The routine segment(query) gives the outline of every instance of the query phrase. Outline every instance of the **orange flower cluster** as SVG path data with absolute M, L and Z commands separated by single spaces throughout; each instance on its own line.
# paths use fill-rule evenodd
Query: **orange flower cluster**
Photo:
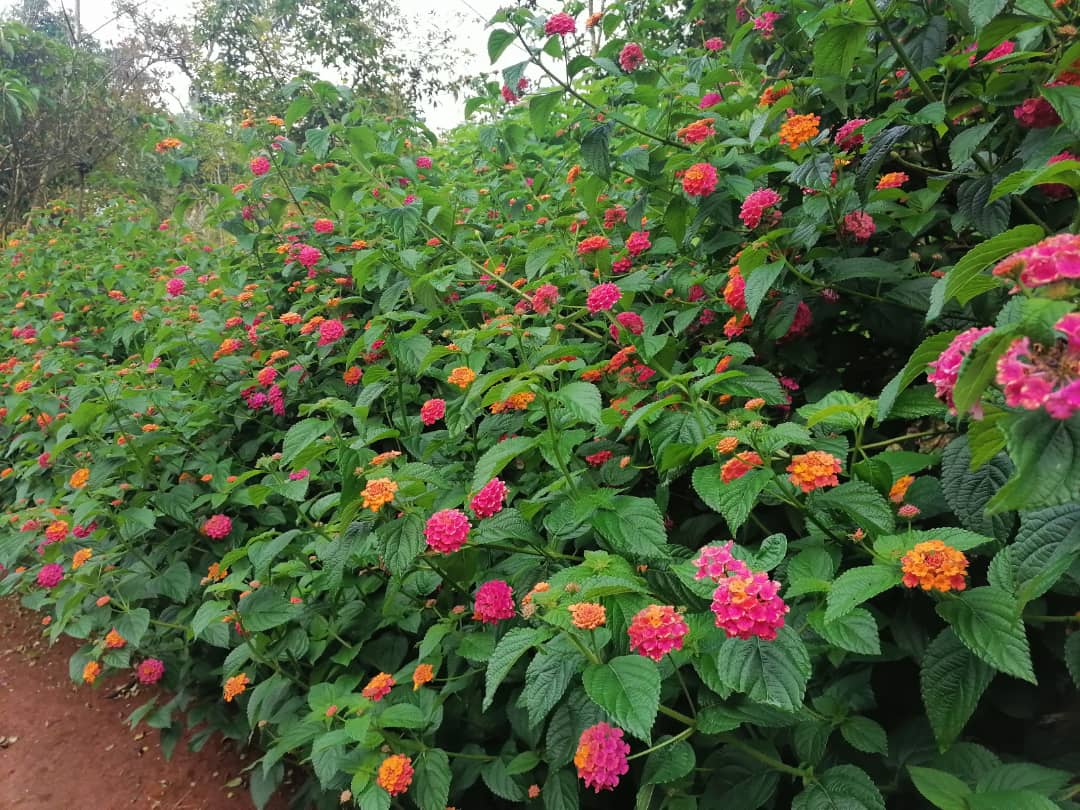
M 71 475 L 69 482 L 70 486 L 75 489 L 80 489 L 86 486 L 88 482 L 90 474 L 90 470 L 87 468 L 79 468 Z
M 234 698 L 243 693 L 251 682 L 244 672 L 229 678 L 226 682 L 223 689 L 223 697 L 226 702 L 231 702 Z
M 722 483 L 727 484 L 743 476 L 753 468 L 762 466 L 764 460 L 754 451 L 743 451 L 727 461 L 721 468 L 721 477 Z
M 820 116 L 812 114 L 804 114 L 790 116 L 780 127 L 780 143 L 788 145 L 793 151 L 820 134 Z
M 906 495 L 908 489 L 915 480 L 914 476 L 906 475 L 898 479 L 891 487 L 889 493 L 889 499 L 894 503 L 898 504 L 902 503 Z
M 717 452 L 726 455 L 733 453 L 738 446 L 739 442 L 738 438 L 733 436 L 728 436 L 719 440 L 716 446 Z
M 716 134 L 714 127 L 714 118 L 707 118 L 705 119 L 700 119 L 686 126 L 679 129 L 676 134 L 680 139 L 689 144 L 694 144 L 699 143 Z
M 592 630 L 602 626 L 606 623 L 606 609 L 598 603 L 585 602 L 569 605 L 568 609 L 571 615 L 573 625 L 579 629 Z
M 924 590 L 937 590 L 943 592 L 964 590 L 966 586 L 965 579 L 969 562 L 963 553 L 947 545 L 941 539 L 933 539 L 918 544 L 902 558 L 903 582 L 908 588 L 920 587 Z
M 376 783 L 392 796 L 396 796 L 406 792 L 411 783 L 414 772 L 410 758 L 401 754 L 394 754 L 383 761 L 379 768 Z
M 535 401 L 536 395 L 531 392 L 519 392 L 512 395 L 504 401 L 493 403 L 490 407 L 491 413 L 496 414 L 502 413 L 509 410 L 526 410 L 531 403 Z
M 464 390 L 475 380 L 477 376 L 475 372 L 466 366 L 462 366 L 452 369 L 446 381 Z
M 155 151 L 160 154 L 163 154 L 173 149 L 178 148 L 184 144 L 178 139 L 173 137 L 169 137 L 163 139 L 155 144 Z
M 384 672 L 380 672 L 370 680 L 368 684 L 361 691 L 362 696 L 377 702 L 390 693 L 392 687 L 397 684 L 390 674 Z
M 790 93 L 792 89 L 792 85 L 783 85 L 778 87 L 777 86 L 766 88 L 759 100 L 758 106 L 765 107 L 771 106 L 777 101 Z
M 805 454 L 794 456 L 786 469 L 790 473 L 789 480 L 806 493 L 829 486 L 835 486 L 839 483 L 837 475 L 841 470 L 840 460 L 828 453 L 823 451 L 812 451 Z
M 362 492 L 363 501 L 362 506 L 376 513 L 386 504 L 390 503 L 398 490 L 398 485 L 389 478 L 382 478 L 369 481 Z
M 84 683 L 93 684 L 102 671 L 101 664 L 95 661 L 89 661 L 84 667 L 82 675 Z
M 413 674 L 413 688 L 415 692 L 422 686 L 432 681 L 434 677 L 434 671 L 432 665 L 424 663 L 417 666 Z
M 73 554 L 72 565 L 72 570 L 77 570 L 89 560 L 92 556 L 92 551 L 88 548 L 81 548 Z
M 105 647 L 111 649 L 118 649 L 123 647 L 126 645 L 126 641 L 118 632 L 114 627 L 105 637 Z

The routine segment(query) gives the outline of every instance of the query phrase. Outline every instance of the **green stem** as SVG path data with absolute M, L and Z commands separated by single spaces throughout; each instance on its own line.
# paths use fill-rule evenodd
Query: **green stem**
M 570 639 L 583 655 L 592 663 L 598 665 L 603 663 L 597 654 L 592 651 L 573 633 L 569 631 L 563 631 L 565 636 Z M 660 708 L 663 709 L 662 705 Z
M 1063 616 L 1041 615 L 1025 615 L 1022 617 L 1025 621 L 1044 622 L 1052 622 L 1069 623 L 1071 622 L 1080 623 L 1080 615 L 1067 615 Z
M 939 435 L 944 435 L 953 431 L 943 431 L 939 429 L 931 429 L 922 432 L 907 434 L 902 436 L 863 445 L 861 445 L 861 450 L 867 450 L 915 439 Z
M 808 769 L 800 769 L 789 765 L 760 751 L 756 748 L 729 734 L 717 735 L 722 742 L 738 749 L 752 758 L 777 771 L 805 779 L 810 777 L 813 773 Z
M 553 414 L 549 398 L 546 392 L 543 398 L 548 431 L 550 435 L 552 443 L 552 453 L 555 458 L 562 473 L 572 493 L 577 494 L 577 486 L 560 452 L 558 437 L 554 425 Z
M 691 725 L 678 734 L 663 741 L 645 750 L 627 757 L 628 760 L 632 760 L 649 755 L 654 752 L 681 741 L 691 736 L 697 729 Z
M 663 714 L 684 724 L 690 727 L 696 727 L 696 721 L 695 719 L 661 704 L 658 708 L 659 713 Z

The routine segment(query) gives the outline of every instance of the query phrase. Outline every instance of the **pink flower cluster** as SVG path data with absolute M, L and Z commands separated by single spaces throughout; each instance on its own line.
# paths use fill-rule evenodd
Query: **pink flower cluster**
M 426 426 L 430 426 L 445 416 L 445 400 L 434 398 L 424 402 L 420 410 L 420 415 L 422 423 Z
M 551 17 L 546 21 L 544 28 L 545 34 L 550 35 L 561 35 L 571 34 L 576 31 L 575 19 L 571 15 L 561 12 L 551 15 Z
M 650 605 L 637 613 L 632 620 L 628 628 L 630 650 L 656 661 L 660 661 L 670 650 L 680 650 L 690 627 L 673 606 Z
M 714 612 L 716 626 L 724 629 L 729 638 L 738 637 L 744 639 L 755 637 L 768 641 L 776 639 L 777 630 L 783 627 L 789 608 L 778 595 L 780 584 L 772 580 L 763 572 L 752 572 L 748 566 L 730 553 L 734 543 L 730 541 L 722 546 L 706 546 L 695 561 L 697 579 L 711 579 L 718 582 L 710 609 Z
M 231 520 L 227 515 L 221 514 L 215 514 L 206 520 L 202 527 L 202 532 L 212 539 L 219 540 L 225 538 L 232 531 L 232 524 Z
M 1065 199 L 1072 196 L 1074 192 L 1070 186 L 1062 183 L 1045 183 L 1037 185 L 1041 192 L 1048 197 L 1055 200 Z M 1048 166 L 1068 160 L 1075 161 L 1080 160 L 1080 157 L 1066 150 L 1050 158 L 1047 162 Z
M 333 344 L 344 336 L 346 331 L 344 324 L 340 320 L 334 319 L 329 319 L 321 322 L 319 326 L 319 333 L 318 346 L 324 346 Z
M 763 37 L 767 38 L 771 37 L 774 32 L 774 25 L 783 15 L 777 12 L 770 11 L 766 11 L 753 20 L 753 30 L 761 32 Z
M 767 188 L 762 188 L 752 192 L 745 198 L 740 209 L 739 218 L 748 229 L 754 229 L 759 225 L 766 210 L 780 203 L 782 199 L 780 194 L 774 190 Z
M 704 41 L 704 48 L 709 51 L 715 52 L 721 50 L 726 44 L 724 40 L 718 37 L 712 37 Z
M 479 518 L 485 518 L 493 516 L 502 510 L 504 500 L 509 491 L 506 484 L 498 478 L 493 478 L 479 490 L 470 503 L 470 507 Z
M 464 513 L 456 509 L 445 509 L 433 514 L 428 520 L 424 530 L 426 542 L 429 547 L 443 554 L 453 553 L 460 549 L 466 542 L 471 528 L 468 518 Z
M 613 340 L 618 341 L 620 332 L 620 326 L 626 329 L 633 335 L 637 336 L 642 334 L 645 324 L 641 316 L 633 312 L 622 312 L 617 315 L 615 319 L 618 325 L 613 324 L 608 328 Z
M 722 102 L 723 98 L 721 94 L 716 92 L 710 92 L 701 97 L 699 104 L 699 109 L 704 110 L 709 109 L 717 104 Z
M 262 176 L 266 174 L 270 171 L 271 165 L 270 160 L 265 156 L 260 156 L 250 160 L 250 169 L 255 176 Z
M 620 777 L 629 771 L 627 756 L 631 750 L 629 744 L 623 741 L 623 731 L 604 722 L 602 722 L 586 729 L 581 735 L 573 761 L 578 770 L 579 778 L 583 779 L 586 787 L 593 788 L 595 793 L 605 790 L 613 790 L 618 784 Z
M 1055 329 L 1066 336 L 1067 342 L 1057 342 L 1049 348 L 1033 343 L 1026 337 L 1016 339 L 998 360 L 996 382 L 1003 387 L 1007 406 L 1033 410 L 1044 409 L 1051 417 L 1061 420 L 1069 419 L 1080 407 L 1080 313 L 1073 312 L 1066 315 L 1055 324 Z
M 953 391 L 958 380 L 959 372 L 965 358 L 980 338 L 992 331 L 993 327 L 972 327 L 956 336 L 936 360 L 928 364 L 931 370 L 927 375 L 928 381 L 934 384 L 936 397 L 945 401 L 951 414 L 957 414 L 953 398 Z M 981 408 L 976 404 L 973 409 L 976 416 L 981 416 Z
M 710 195 L 716 189 L 718 178 L 716 168 L 708 163 L 698 163 L 692 165 L 682 176 L 682 185 L 684 192 L 690 196 L 701 197 Z
M 508 583 L 502 580 L 492 580 L 482 584 L 478 589 L 475 597 L 473 618 L 483 623 L 497 623 L 502 620 L 513 618 L 515 614 L 515 608 L 512 590 Z
M 53 588 L 61 582 L 64 576 L 64 569 L 62 565 L 55 563 L 50 563 L 42 566 L 36 577 L 36 582 L 40 587 L 47 588 Z
M 587 307 L 589 312 L 593 314 L 603 311 L 611 310 L 619 300 L 622 294 L 618 286 L 610 281 L 595 286 L 589 290 L 587 297 Z
M 863 144 L 864 140 L 864 136 L 856 131 L 871 121 L 868 119 L 856 118 L 849 121 L 844 124 L 838 129 L 833 142 L 839 147 L 845 151 L 853 151 Z
M 627 43 L 621 51 L 618 58 L 619 64 L 625 72 L 630 73 L 645 63 L 645 56 L 640 45 L 636 43 Z
M 1021 126 L 1032 129 L 1051 128 L 1061 123 L 1061 118 L 1048 100 L 1040 96 L 1027 99 L 1013 110 L 1014 116 Z
M 1011 255 L 996 265 L 992 272 L 994 276 L 1017 278 L 1023 286 L 1031 288 L 1053 284 L 1060 281 L 1080 279 L 1080 235 L 1065 233 L 1050 237 Z
M 1011 40 L 1006 40 L 993 48 L 984 55 L 980 61 L 985 62 L 995 60 L 1009 55 L 1015 51 L 1016 45 Z M 973 52 L 969 60 L 969 65 L 974 65 L 976 62 L 976 54 Z M 977 51 L 977 46 L 973 46 L 972 50 Z
M 169 297 L 177 297 L 184 293 L 186 284 L 184 280 L 177 277 L 172 277 L 166 283 L 166 292 Z
M 649 237 L 650 231 L 634 231 L 626 238 L 625 245 L 627 250 L 631 256 L 636 257 L 645 251 L 652 247 Z
M 165 669 L 163 662 L 158 659 L 152 658 L 148 658 L 140 663 L 137 669 L 137 675 L 140 683 L 146 685 L 152 685 L 158 683 L 164 675 Z
M 842 229 L 844 234 L 852 237 L 856 242 L 865 243 L 873 236 L 876 226 L 872 216 L 863 211 L 854 211 L 844 216 Z

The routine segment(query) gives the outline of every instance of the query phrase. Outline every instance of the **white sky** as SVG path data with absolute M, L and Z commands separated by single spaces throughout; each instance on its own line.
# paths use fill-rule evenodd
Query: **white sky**
M 485 24 L 501 5 L 507 5 L 507 0 L 397 0 L 398 7 L 405 17 L 425 15 L 432 11 L 438 11 L 440 20 L 455 34 L 457 49 L 466 53 L 461 66 L 463 74 L 469 75 L 495 69 L 489 63 L 486 50 L 488 34 Z M 112 0 L 82 0 L 82 28 L 87 32 L 98 30 L 97 37 L 104 42 L 114 39 L 119 32 L 113 18 Z M 450 93 L 427 103 L 422 113 L 429 126 L 438 131 L 447 129 L 463 121 L 465 98 L 455 100 Z M 148 0 L 140 6 L 144 13 L 185 20 L 191 16 L 194 0 Z M 186 78 L 175 71 L 172 76 L 174 94 L 180 99 L 187 99 Z M 524 53 L 512 47 L 504 54 L 496 67 L 501 68 L 524 59 Z M 54 7 L 62 1 L 69 13 L 73 12 L 75 0 L 51 0 Z M 0 0 L 0 8 L 10 8 L 11 0 Z M 423 47 L 423 35 L 414 43 L 417 48 Z

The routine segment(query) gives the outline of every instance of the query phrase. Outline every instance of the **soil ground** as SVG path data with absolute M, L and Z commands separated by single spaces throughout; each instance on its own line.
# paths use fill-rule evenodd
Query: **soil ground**
M 197 753 L 190 752 L 182 739 L 170 760 L 165 760 L 159 747 L 157 731 L 143 726 L 132 730 L 124 720 L 149 697 L 144 687 L 137 697 L 126 696 L 125 679 L 99 680 L 96 688 L 74 685 L 68 677 L 68 659 L 79 643 L 66 637 L 50 647 L 42 632 L 41 615 L 20 608 L 14 599 L 0 599 L 0 810 L 68 810 L 81 807 L 115 810 L 136 806 L 142 810 L 253 810 L 242 771 L 259 752 L 238 750 L 232 742 L 215 737 Z M 285 810 L 288 802 L 276 796 L 267 810 Z

